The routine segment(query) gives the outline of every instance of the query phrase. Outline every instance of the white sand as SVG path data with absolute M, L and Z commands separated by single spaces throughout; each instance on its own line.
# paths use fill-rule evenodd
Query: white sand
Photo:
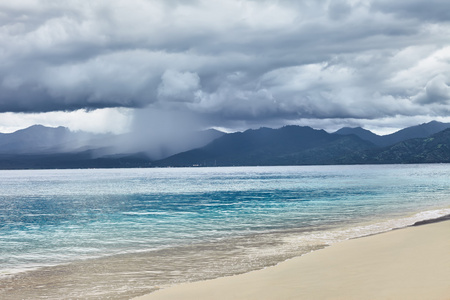
M 183 299 L 187 300 L 216 299 L 253 299 L 257 300 L 270 299 L 346 299 L 391 299 L 450 300 L 450 221 L 396 230 L 381 234 L 343 242 L 332 246 L 282 263 L 276 266 L 240 275 L 193 283 L 177 285 L 136 299 L 142 300 Z

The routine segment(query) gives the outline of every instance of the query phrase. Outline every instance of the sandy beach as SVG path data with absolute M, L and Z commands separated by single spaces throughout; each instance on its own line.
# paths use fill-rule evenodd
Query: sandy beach
M 193 283 L 182 284 L 158 291 L 134 300 L 183 299 L 187 300 L 212 299 L 343 299 L 407 299 L 450 300 L 450 220 L 406 228 L 352 240 L 345 241 L 300 257 L 283 262 L 276 266 L 240 275 Z

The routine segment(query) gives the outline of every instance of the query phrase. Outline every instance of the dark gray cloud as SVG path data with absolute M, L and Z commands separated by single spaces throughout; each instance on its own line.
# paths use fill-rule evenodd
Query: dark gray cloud
M 0 2 L 0 112 L 37 112 L 89 110 L 113 107 L 147 108 L 143 111 L 175 111 L 201 119 L 207 126 L 235 126 L 239 124 L 264 124 L 294 122 L 305 119 L 373 120 L 383 118 L 388 120 L 398 117 L 447 117 L 450 106 L 450 46 L 447 41 L 450 31 L 448 4 L 444 1 L 404 1 L 364 0 L 250 1 L 192 1 L 100 0 L 92 2 L 37 0 L 17 0 Z
M 450 22 L 450 13 L 448 0 L 430 0 L 426 1 L 420 0 L 400 0 L 396 1 L 384 0 L 378 0 L 373 3 L 372 7 L 377 10 L 381 11 L 383 13 L 390 13 L 402 18 L 412 18 L 428 22 Z

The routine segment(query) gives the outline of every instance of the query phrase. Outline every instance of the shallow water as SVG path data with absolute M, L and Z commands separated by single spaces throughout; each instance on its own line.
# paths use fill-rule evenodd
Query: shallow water
M 0 171 L 0 299 L 127 299 L 173 283 L 211 278 L 259 269 L 345 239 L 371 234 L 409 225 L 417 221 L 449 214 L 450 165 L 438 165 L 317 166 L 299 167 L 247 167 L 225 168 L 145 169 L 65 170 Z

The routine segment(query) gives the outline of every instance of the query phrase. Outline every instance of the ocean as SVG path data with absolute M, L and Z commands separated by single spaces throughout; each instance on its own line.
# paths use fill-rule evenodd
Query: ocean
M 407 226 L 419 221 L 450 214 L 450 164 L 430 164 L 426 165 L 384 165 L 184 168 L 48 170 L 0 170 L 0 299 L 129 299 L 176 283 L 201 280 L 242 273 L 267 267 L 347 239 L 378 233 Z

